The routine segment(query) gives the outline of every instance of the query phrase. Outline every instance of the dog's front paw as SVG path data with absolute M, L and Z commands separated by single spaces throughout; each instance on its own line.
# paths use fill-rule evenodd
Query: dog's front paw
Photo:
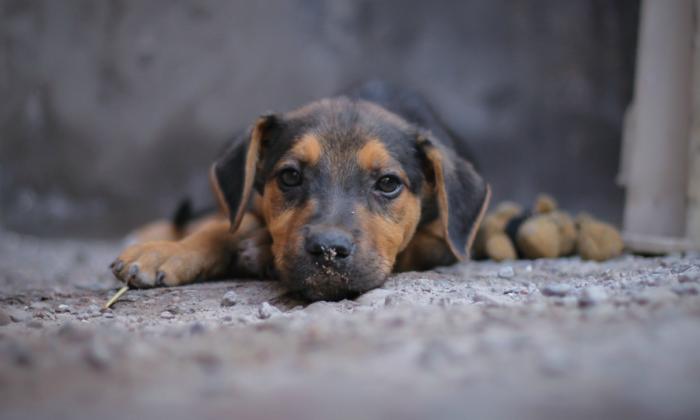
M 180 243 L 168 241 L 155 241 L 130 246 L 109 266 L 117 278 L 130 286 L 142 288 L 161 286 L 174 286 L 193 282 L 199 278 L 202 272 L 203 264 L 203 257 L 196 252 L 190 251 Z

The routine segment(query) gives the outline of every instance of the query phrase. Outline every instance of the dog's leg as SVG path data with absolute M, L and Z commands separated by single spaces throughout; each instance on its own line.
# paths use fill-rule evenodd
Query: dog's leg
M 435 222 L 422 227 L 417 230 L 408 246 L 398 255 L 394 269 L 395 272 L 416 271 L 428 270 L 438 266 L 451 265 L 457 261 L 449 249 L 444 238 L 439 222 Z
M 246 214 L 239 228 L 235 233 L 231 233 L 229 221 L 221 217 L 214 217 L 201 223 L 195 232 L 178 241 L 153 241 L 130 246 L 113 262 L 112 269 L 117 278 L 134 287 L 175 286 L 202 280 L 212 279 L 235 275 L 240 270 L 238 254 L 242 242 L 259 232 L 263 227 L 258 219 L 251 214 Z M 250 272 L 246 274 L 258 275 L 263 273 Z M 260 262 L 257 266 L 262 266 L 265 262 Z

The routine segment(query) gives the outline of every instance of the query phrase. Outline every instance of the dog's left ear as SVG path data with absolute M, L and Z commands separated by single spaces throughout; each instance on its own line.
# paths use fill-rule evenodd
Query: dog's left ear
M 231 225 L 231 231 L 235 231 L 238 227 L 249 204 L 254 187 L 260 187 L 260 175 L 263 155 L 271 134 L 279 124 L 279 118 L 272 113 L 259 117 L 250 129 L 243 135 L 235 139 L 231 145 L 226 151 L 212 166 L 210 170 L 210 180 L 220 206 L 230 219 Z
M 433 185 L 445 238 L 451 251 L 458 260 L 465 260 L 469 258 L 471 246 L 477 231 L 490 200 L 490 187 L 474 169 L 471 163 L 453 153 L 447 153 L 445 149 L 440 142 L 429 134 L 421 133 L 418 137 L 418 147 L 424 159 L 428 181 Z

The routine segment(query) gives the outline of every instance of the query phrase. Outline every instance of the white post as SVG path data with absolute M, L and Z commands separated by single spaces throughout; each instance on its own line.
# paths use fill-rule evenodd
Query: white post
M 625 175 L 627 191 L 624 219 L 624 230 L 626 234 L 648 236 L 685 237 L 688 147 L 691 101 L 691 63 L 693 28 L 693 0 L 644 0 L 642 5 L 635 86 L 633 131 L 634 137 L 624 152 L 631 153 Z
M 692 111 L 689 156 L 688 202 L 686 224 L 686 231 L 688 238 L 694 242 L 696 246 L 700 244 L 700 29 L 696 20 L 693 36 L 694 40 L 693 45 L 692 98 Z M 695 7 L 696 19 L 700 9 L 700 0 L 695 0 Z

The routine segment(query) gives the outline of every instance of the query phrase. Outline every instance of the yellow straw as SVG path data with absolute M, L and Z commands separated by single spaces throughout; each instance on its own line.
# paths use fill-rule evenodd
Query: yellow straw
M 123 286 L 122 288 L 117 291 L 109 301 L 105 304 L 103 308 L 106 309 L 110 308 L 125 292 L 129 290 L 129 286 Z

